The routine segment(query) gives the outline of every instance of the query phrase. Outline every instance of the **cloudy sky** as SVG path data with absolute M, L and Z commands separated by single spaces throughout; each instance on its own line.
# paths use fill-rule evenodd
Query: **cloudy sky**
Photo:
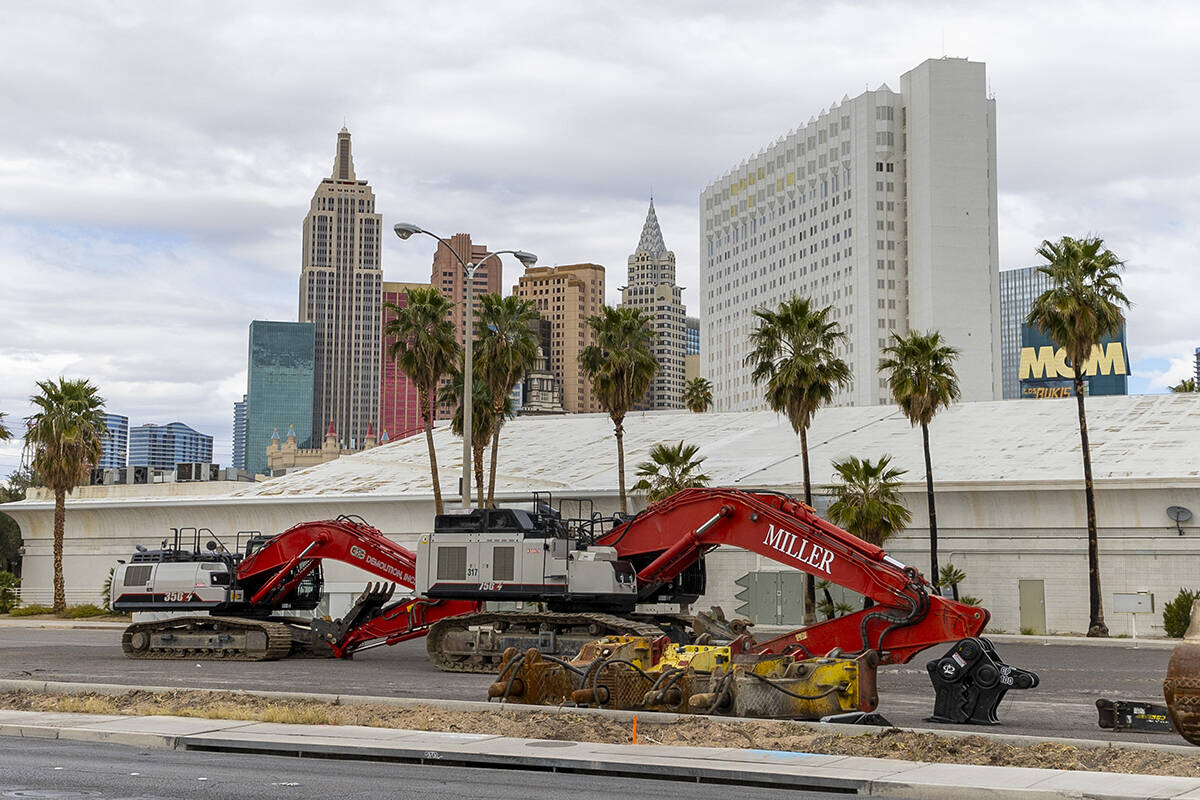
M 19 423 L 38 378 L 88 376 L 131 425 L 182 421 L 215 436 L 216 461 L 229 462 L 232 403 L 244 393 L 248 322 L 296 319 L 302 221 L 315 186 L 331 170 L 336 132 L 345 122 L 353 134 L 356 171 L 373 186 L 386 226 L 408 220 L 445 234 L 466 230 L 491 247 L 532 249 L 546 265 L 590 261 L 606 265 L 612 302 L 653 192 L 667 245 L 676 252 L 689 309 L 697 309 L 698 196 L 705 184 L 842 97 L 887 84 L 928 57 L 959 56 L 985 62 L 998 109 L 1000 267 L 1034 264 L 1033 250 L 1042 239 L 1098 233 L 1126 262 L 1133 392 L 1158 392 L 1188 373 L 1200 330 L 1192 303 L 1200 296 L 1200 163 L 1194 142 L 1200 129 L 1200 13 L 1193 4 L 941 3 L 475 2 L 400 3 L 0 2 L 5 18 L 0 46 L 0 410 Z M 382 248 L 386 280 L 429 280 L 430 242 L 387 238 Z M 21 443 L 0 444 L 0 476 L 17 466 Z M 513 283 L 517 266 L 506 263 L 505 285 Z

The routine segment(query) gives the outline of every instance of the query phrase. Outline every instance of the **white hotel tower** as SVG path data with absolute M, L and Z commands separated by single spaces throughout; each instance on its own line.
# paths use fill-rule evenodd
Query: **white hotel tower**
M 754 386 L 744 362 L 756 307 L 774 307 L 792 295 L 809 296 L 817 307 L 829 306 L 848 339 L 841 355 L 853 368 L 854 384 L 835 398 L 836 405 L 861 405 L 891 402 L 884 379 L 876 372 L 881 350 L 892 333 L 935 329 L 962 352 L 956 364 L 963 400 L 999 400 L 1001 391 L 996 196 L 995 101 L 987 97 L 984 64 L 946 57 L 925 62 L 901 76 L 899 94 L 885 85 L 834 105 L 707 186 L 700 198 L 701 374 L 714 384 L 714 411 L 764 409 L 762 388 Z

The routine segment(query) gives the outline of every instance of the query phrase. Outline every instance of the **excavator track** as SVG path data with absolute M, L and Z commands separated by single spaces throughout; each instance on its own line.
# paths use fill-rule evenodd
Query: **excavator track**
M 654 638 L 664 634 L 657 625 L 608 614 L 569 613 L 505 612 L 496 611 L 459 615 L 436 622 L 430 627 L 426 644 L 429 659 L 438 669 L 451 672 L 494 673 L 500 665 L 505 649 L 511 646 L 522 650 L 535 646 L 544 654 L 568 658 L 574 657 L 583 644 L 601 637 L 613 635 L 632 635 Z
M 186 659 L 252 661 L 274 660 L 287 656 L 292 650 L 293 638 L 289 625 L 278 622 L 229 617 L 195 616 L 132 624 L 122 633 L 122 649 L 127 657 L 137 659 Z

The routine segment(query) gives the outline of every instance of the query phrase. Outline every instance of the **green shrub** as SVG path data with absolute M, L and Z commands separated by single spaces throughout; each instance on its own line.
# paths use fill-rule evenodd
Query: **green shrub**
M 958 601 L 969 606 L 973 606 L 977 607 L 982 605 L 982 601 L 980 598 L 972 596 L 962 596 Z
M 0 571 L 0 613 L 9 613 L 11 609 L 19 603 L 19 599 L 15 588 L 19 585 L 20 581 L 13 573 L 6 571 Z
M 1200 597 L 1200 591 L 1185 589 L 1181 589 L 1175 598 L 1164 605 L 1162 617 L 1166 636 L 1173 638 L 1183 638 L 1189 624 L 1193 602 Z
M 67 618 L 76 619 L 107 615 L 109 612 L 105 609 L 92 604 L 83 604 L 68 607 L 64 614 Z
M 53 613 L 53 609 L 47 606 L 36 604 L 32 604 L 12 608 L 9 613 L 13 616 L 28 616 L 45 614 L 49 614 Z

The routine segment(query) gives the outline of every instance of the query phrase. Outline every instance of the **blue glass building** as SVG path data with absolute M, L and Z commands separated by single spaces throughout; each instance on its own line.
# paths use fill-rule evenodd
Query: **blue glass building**
M 249 330 L 248 384 L 246 403 L 245 469 L 251 474 L 268 474 L 266 450 L 275 429 L 286 430 L 293 424 L 300 438 L 297 444 L 301 448 L 312 447 L 310 433 L 313 427 L 315 327 L 314 323 L 278 322 L 256 320 L 251 322 Z
M 102 468 L 122 468 L 127 466 L 127 453 L 129 430 L 128 417 L 116 414 L 104 413 L 103 418 L 108 431 L 103 441 L 101 458 L 96 466 Z
M 128 465 L 133 466 L 147 466 L 158 469 L 173 469 L 176 464 L 190 462 L 212 462 L 213 437 L 199 432 L 180 422 L 174 422 L 166 425 L 144 424 L 130 430 Z

